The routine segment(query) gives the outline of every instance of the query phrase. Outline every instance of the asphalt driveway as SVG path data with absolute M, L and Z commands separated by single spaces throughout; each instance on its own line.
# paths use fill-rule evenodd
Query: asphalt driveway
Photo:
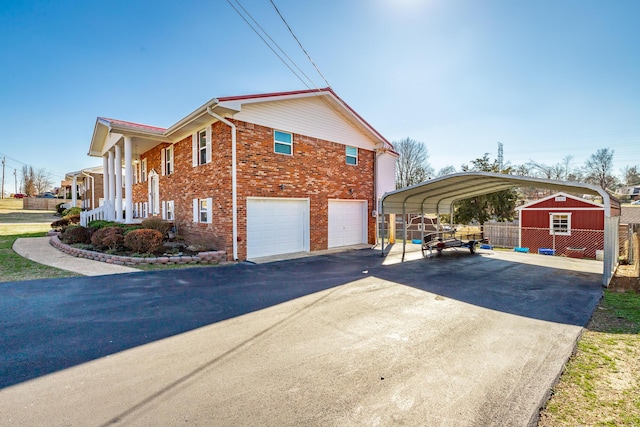
M 331 425 L 527 425 L 534 417 L 601 296 L 601 263 L 524 254 L 450 252 L 443 257 L 399 263 L 390 258 L 383 264 L 378 251 L 363 250 L 260 265 L 243 265 L 0 284 L 0 419 L 12 425 Z

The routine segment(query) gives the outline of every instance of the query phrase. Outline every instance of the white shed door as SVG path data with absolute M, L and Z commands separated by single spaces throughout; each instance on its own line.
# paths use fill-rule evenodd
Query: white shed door
M 367 201 L 344 201 L 330 200 L 328 204 L 328 248 L 367 243 Z
M 281 199 L 258 198 L 247 200 L 247 259 L 309 250 L 309 205 L 308 200 L 293 200 Z

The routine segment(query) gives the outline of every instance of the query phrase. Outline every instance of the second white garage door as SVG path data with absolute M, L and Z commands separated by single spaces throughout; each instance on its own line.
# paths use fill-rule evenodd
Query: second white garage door
M 330 200 L 328 203 L 328 247 L 332 248 L 337 247 L 358 244 L 367 243 L 367 201 L 354 201 Z
M 309 199 L 247 198 L 247 259 L 309 250 Z

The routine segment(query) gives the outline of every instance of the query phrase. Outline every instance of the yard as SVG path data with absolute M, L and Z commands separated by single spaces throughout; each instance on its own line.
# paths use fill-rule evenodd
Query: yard
M 628 426 L 640 425 L 640 316 L 640 295 L 635 293 L 621 293 L 607 290 L 594 315 L 578 344 L 577 351 L 566 366 L 560 380 L 553 390 L 552 397 L 541 414 L 539 426 L 588 425 L 605 425 Z M 0 282 L 65 277 L 71 277 L 75 274 L 34 263 L 19 256 L 11 249 L 16 238 L 42 236 L 50 229 L 49 224 L 56 218 L 52 212 L 34 211 L 22 211 L 22 200 L 4 199 L 0 201 Z
M 52 211 L 22 210 L 23 201 L 19 199 L 0 199 L 0 282 L 6 282 L 37 279 L 67 277 L 78 276 L 73 273 L 35 263 L 16 254 L 12 249 L 13 244 L 17 238 L 26 237 L 38 237 L 45 236 L 50 229 L 50 223 L 57 218 Z

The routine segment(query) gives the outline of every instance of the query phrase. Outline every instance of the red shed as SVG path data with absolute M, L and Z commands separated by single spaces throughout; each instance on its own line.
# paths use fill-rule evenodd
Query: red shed
M 527 247 L 532 252 L 579 257 L 596 258 L 596 251 L 604 250 L 604 232 L 605 214 L 603 205 L 564 193 L 557 193 L 550 196 L 522 206 L 517 208 L 520 213 L 520 247 Z

